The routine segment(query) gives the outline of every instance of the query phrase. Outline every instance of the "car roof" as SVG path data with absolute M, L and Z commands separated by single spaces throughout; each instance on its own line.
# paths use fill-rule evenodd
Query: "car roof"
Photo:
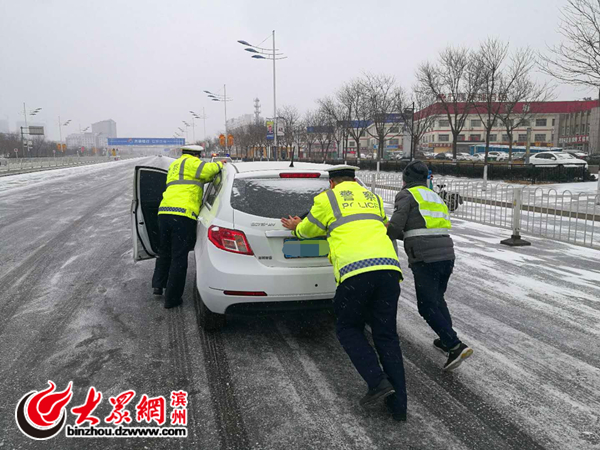
M 261 172 L 269 172 L 288 171 L 292 172 L 296 171 L 315 171 L 324 172 L 332 166 L 328 164 L 304 163 L 298 162 L 294 162 L 294 167 L 290 167 L 290 161 L 265 161 L 263 162 L 258 161 L 252 162 L 229 163 L 235 168 L 238 173 Z

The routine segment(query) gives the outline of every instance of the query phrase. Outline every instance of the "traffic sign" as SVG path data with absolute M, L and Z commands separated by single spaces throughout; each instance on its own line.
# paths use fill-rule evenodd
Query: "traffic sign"
M 224 135 L 222 133 L 219 137 L 219 142 L 220 146 L 224 147 L 226 143 L 226 139 Z
M 19 150 L 16 148 L 14 150 L 15 153 L 18 153 Z
M 230 147 L 234 145 L 234 136 L 230 134 L 229 133 L 227 140 L 227 145 Z

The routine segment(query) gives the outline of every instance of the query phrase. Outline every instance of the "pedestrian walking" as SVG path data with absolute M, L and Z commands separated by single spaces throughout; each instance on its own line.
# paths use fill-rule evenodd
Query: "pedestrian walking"
M 346 165 L 329 168 L 330 189 L 316 196 L 312 208 L 305 218 L 296 217 L 282 218 L 283 226 L 293 231 L 295 238 L 304 239 L 326 235 L 330 250 L 329 258 L 333 266 L 337 287 L 334 299 L 334 310 L 336 317 L 336 332 L 338 339 L 356 369 L 368 385 L 368 392 L 359 402 L 364 407 L 373 406 L 383 399 L 395 420 L 404 421 L 406 417 L 407 402 L 403 361 L 397 330 L 397 308 L 402 274 L 398 258 L 391 241 L 386 234 L 387 219 L 381 198 L 356 182 L 355 173 L 358 168 Z M 371 327 L 375 351 L 365 337 L 365 326 L 368 322 Z
M 161 295 L 166 287 L 164 307 L 168 309 L 181 305 L 185 284 L 188 262 L 188 253 L 195 248 L 197 221 L 202 204 L 203 192 L 203 184 L 212 181 L 223 167 L 224 162 L 207 163 L 200 160 L 200 155 L 203 148 L 197 145 L 182 147 L 182 155 L 170 165 L 167 176 L 166 189 L 159 207 L 158 216 L 160 243 L 152 284 L 154 295 Z
M 443 368 L 447 371 L 454 370 L 467 358 L 473 354 L 473 350 L 461 341 L 453 327 L 451 315 L 444 297 L 454 267 L 455 257 L 452 239 L 449 234 L 451 223 L 447 206 L 437 193 L 427 187 L 428 167 L 421 161 L 415 160 L 407 165 L 403 173 L 403 189 L 396 195 L 394 211 L 387 229 L 388 237 L 403 240 L 409 264 L 414 276 L 418 308 L 420 314 L 439 337 L 432 342 L 435 348 L 447 354 L 448 358 Z

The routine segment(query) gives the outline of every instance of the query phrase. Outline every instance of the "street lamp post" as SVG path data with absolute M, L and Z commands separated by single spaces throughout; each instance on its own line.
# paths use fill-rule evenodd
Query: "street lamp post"
M 275 40 L 275 29 L 272 32 L 272 50 L 260 47 L 263 42 L 269 38 L 264 39 L 259 46 L 254 46 L 243 40 L 238 40 L 239 43 L 247 47 L 245 50 L 251 53 L 253 53 L 252 58 L 257 59 L 273 60 L 273 116 L 275 124 L 274 137 L 275 152 L 278 160 L 278 118 L 276 104 L 276 61 L 288 58 L 282 54 L 284 53 L 278 53 L 278 49 L 276 49 Z
M 182 121 L 186 127 L 185 134 L 186 132 L 186 140 L 187 142 L 188 134 L 188 129 L 190 125 L 184 120 L 185 121 Z M 195 135 L 195 133 L 193 138 L 194 140 L 192 143 L 196 142 L 195 141 Z
M 23 103 L 23 110 L 25 125 L 26 130 L 27 128 L 27 133 L 29 137 L 29 129 L 27 119 L 27 114 L 26 105 L 27 104 Z M 23 128 L 21 128 L 21 134 L 23 150 L 23 155 L 25 155 L 25 141 L 23 135 Z M 40 108 L 37 108 L 31 112 L 30 113 L 29 115 L 34 116 L 40 111 L 42 110 L 41 106 Z M 27 146 L 28 154 L 30 153 L 30 149 L 29 144 Z
M 414 158 L 414 143 L 413 145 L 414 139 L 414 120 L 415 104 L 413 101 L 412 106 L 412 108 L 408 109 L 408 108 L 404 110 L 404 114 L 405 116 L 410 113 L 411 115 L 411 124 L 410 131 L 411 135 L 410 148 L 410 160 L 411 162 Z
M 211 92 L 206 90 L 204 91 L 207 95 L 212 101 L 220 102 L 224 102 L 224 107 L 225 129 L 225 136 L 226 142 L 225 147 L 228 148 L 227 142 L 228 138 L 227 123 L 227 110 L 226 106 L 227 102 L 233 101 L 229 97 L 228 99 L 226 92 L 226 86 L 224 83 L 223 90 L 224 91 L 223 95 L 219 94 L 214 94 Z
M 202 112 L 202 116 L 200 116 L 193 111 L 190 111 L 190 112 L 195 119 L 202 119 L 203 121 L 203 141 L 206 140 L 206 120 L 207 116 L 205 114 L 205 110 L 203 106 Z

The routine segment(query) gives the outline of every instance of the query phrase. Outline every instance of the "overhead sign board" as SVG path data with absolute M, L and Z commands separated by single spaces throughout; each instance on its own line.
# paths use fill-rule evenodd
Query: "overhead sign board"
M 42 126 L 30 126 L 28 127 L 29 131 L 28 134 L 31 135 L 44 135 L 44 127 Z
M 162 145 L 180 146 L 185 145 L 185 139 L 181 138 L 108 138 L 107 146 L 141 146 Z

